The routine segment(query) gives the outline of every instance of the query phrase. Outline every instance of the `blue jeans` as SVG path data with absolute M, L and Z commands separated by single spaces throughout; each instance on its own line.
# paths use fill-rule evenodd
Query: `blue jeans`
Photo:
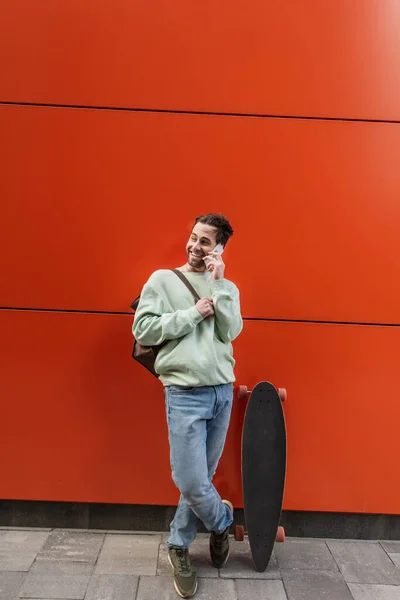
M 220 496 L 212 483 L 215 472 L 224 447 L 232 407 L 233 393 L 233 384 L 217 385 L 219 386 L 190 388 L 178 386 L 165 386 L 166 407 L 172 475 L 173 480 L 181 493 L 179 502 L 175 516 L 170 526 L 170 535 L 168 539 L 168 546 L 187 547 L 196 538 L 198 521 L 201 520 L 209 531 L 221 532 L 232 524 L 233 518 L 230 508 L 223 503 Z

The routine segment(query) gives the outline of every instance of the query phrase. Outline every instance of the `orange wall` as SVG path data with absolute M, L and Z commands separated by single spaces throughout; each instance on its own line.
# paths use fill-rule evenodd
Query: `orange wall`
M 7 459 L 0 483 L 0 498 L 174 504 L 178 496 L 170 475 L 162 386 L 131 360 L 131 302 L 153 269 L 182 264 L 186 239 L 194 217 L 205 211 L 222 211 L 230 217 L 236 232 L 226 251 L 227 274 L 240 288 L 245 329 L 235 344 L 238 382 L 251 385 L 264 378 L 287 388 L 288 470 L 285 509 L 400 514 L 398 463 L 400 304 L 400 123 L 400 47 L 396 28 L 400 13 L 398 1 L 354 0 L 262 2 L 258 0 L 217 3 L 207 1 L 196 7 L 186 2 L 149 4 L 116 0 L 54 2 L 17 0 L 0 6 L 0 162 L 1 167 L 0 272 L 0 376 L 3 422 L 0 451 Z M 227 445 L 216 480 L 221 492 L 240 506 L 240 432 L 244 404 L 235 403 Z M 110 107 L 147 110 L 106 110 Z

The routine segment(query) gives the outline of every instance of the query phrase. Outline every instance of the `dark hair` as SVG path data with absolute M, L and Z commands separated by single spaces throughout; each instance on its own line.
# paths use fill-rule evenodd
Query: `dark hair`
M 234 232 L 229 222 L 224 215 L 220 214 L 213 213 L 209 213 L 197 217 L 194 224 L 201 223 L 211 226 L 217 229 L 217 243 L 221 243 L 224 247 Z

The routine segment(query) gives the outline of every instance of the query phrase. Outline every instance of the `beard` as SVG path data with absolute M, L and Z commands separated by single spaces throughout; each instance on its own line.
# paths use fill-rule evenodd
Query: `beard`
M 205 271 L 206 266 L 203 257 L 199 258 L 197 258 L 193 257 L 193 256 L 189 250 L 188 255 L 188 261 L 189 265 L 197 269 L 204 269 Z

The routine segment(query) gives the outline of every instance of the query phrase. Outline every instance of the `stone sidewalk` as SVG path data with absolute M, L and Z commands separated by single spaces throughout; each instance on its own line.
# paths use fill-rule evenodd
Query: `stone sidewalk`
M 167 561 L 166 534 L 55 529 L 30 529 L 0 528 L 0 600 L 33 599 L 57 600 L 176 600 L 177 596 L 172 583 L 171 568 Z M 284 544 L 276 544 L 270 565 L 265 573 L 258 573 L 253 569 L 248 543 L 237 543 L 231 537 L 231 556 L 227 565 L 219 571 L 210 566 L 208 552 L 208 536 L 201 533 L 191 547 L 192 561 L 197 568 L 199 577 L 197 600 L 400 600 L 400 542 L 354 541 L 288 538 Z

